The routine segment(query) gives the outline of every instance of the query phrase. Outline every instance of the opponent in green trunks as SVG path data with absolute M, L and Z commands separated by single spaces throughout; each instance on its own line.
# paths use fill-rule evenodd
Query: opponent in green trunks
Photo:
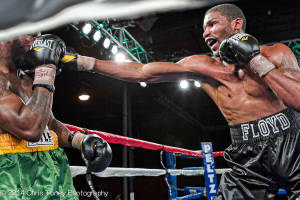
M 65 152 L 58 145 L 58 139 L 56 134 L 52 131 L 44 131 L 41 140 L 38 142 L 29 142 L 20 139 L 10 134 L 4 134 L 0 135 L 0 183 L 6 183 L 4 184 L 0 184 L 0 199 L 52 199 L 79 199 L 73 185 L 72 176 Z
M 79 132 L 70 132 L 62 123 L 55 119 L 51 111 L 52 107 L 54 87 L 54 83 L 59 59 L 63 57 L 65 53 L 65 44 L 61 39 L 53 35 L 43 35 L 37 34 L 29 34 L 19 37 L 14 40 L 0 41 L 0 199 L 77 199 L 76 191 L 73 186 L 72 178 L 66 155 L 58 146 L 73 147 L 79 149 L 86 159 L 85 162 L 89 170 L 96 172 L 102 171 L 109 165 L 112 158 L 111 148 L 103 139 L 96 135 L 90 135 L 86 136 Z

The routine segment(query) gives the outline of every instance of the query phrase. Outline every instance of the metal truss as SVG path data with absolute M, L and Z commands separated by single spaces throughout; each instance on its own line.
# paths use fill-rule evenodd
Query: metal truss
M 134 26 L 133 22 L 129 21 L 124 22 L 116 21 L 109 21 L 109 19 L 104 19 L 106 20 L 95 20 L 87 21 L 95 28 L 100 30 L 104 36 L 108 38 L 115 44 L 123 51 L 128 55 L 130 59 L 139 63 L 145 63 L 154 62 L 154 59 L 149 54 L 133 37 L 126 29 L 125 27 L 127 27 Z M 78 28 L 79 23 L 70 23 L 71 28 L 72 27 L 81 33 L 81 31 L 79 27 Z M 92 41 L 94 39 L 90 38 L 87 34 L 82 33 L 83 37 L 84 37 Z
M 139 63 L 146 63 L 153 62 L 154 60 L 149 54 L 133 37 L 126 29 L 125 27 L 129 27 L 134 26 L 133 22 L 131 21 L 119 22 L 121 21 L 109 21 L 109 19 L 105 19 L 107 20 L 97 20 L 99 21 L 93 20 L 91 21 L 94 25 L 96 27 L 102 31 L 106 37 L 108 37 L 121 49 L 133 60 Z

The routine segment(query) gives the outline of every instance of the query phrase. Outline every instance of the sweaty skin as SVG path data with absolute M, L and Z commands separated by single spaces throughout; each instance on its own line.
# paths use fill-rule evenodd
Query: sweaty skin
M 114 77 L 123 80 L 133 82 L 153 82 L 178 81 L 184 77 L 199 81 L 202 87 L 213 100 L 219 108 L 226 119 L 230 124 L 238 124 L 258 119 L 278 112 L 288 107 L 300 111 L 300 74 L 299 68 L 294 55 L 288 47 L 282 44 L 276 44 L 272 46 L 260 46 L 261 54 L 274 64 L 276 68 L 262 78 L 252 72 L 249 67 L 241 63 L 229 65 L 219 57 L 219 46 L 224 39 L 238 32 L 243 32 L 241 28 L 243 20 L 238 18 L 230 22 L 218 12 L 211 12 L 205 16 L 204 23 L 204 32 L 203 37 L 213 53 L 214 57 L 200 55 L 196 55 L 185 58 L 176 63 L 157 62 L 146 64 L 142 64 L 133 62 L 127 63 L 122 63 L 97 60 L 94 67 L 94 72 Z M 214 39 L 215 43 L 209 41 Z
M 52 109 L 53 93 L 42 87 L 36 87 L 32 91 L 33 80 L 25 74 L 21 76 L 17 76 L 17 69 L 21 68 L 21 65 L 25 57 L 25 53 L 29 48 L 39 33 L 34 34 L 30 34 L 22 36 L 13 41 L 1 41 L 0 44 L 0 134 L 10 133 L 20 138 L 32 142 L 38 142 L 45 128 L 48 128 L 56 132 L 58 137 L 60 146 L 68 146 L 68 138 L 69 132 L 66 127 L 54 118 L 51 109 Z

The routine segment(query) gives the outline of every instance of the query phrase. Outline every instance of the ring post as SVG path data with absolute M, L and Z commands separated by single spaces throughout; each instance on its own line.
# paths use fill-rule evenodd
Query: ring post
M 178 193 L 176 189 L 177 189 L 177 177 L 175 176 L 171 176 L 168 172 L 168 177 L 167 179 L 169 183 L 170 187 L 171 185 L 171 190 L 172 198 L 174 198 L 178 197 Z M 169 169 L 176 169 L 176 158 L 175 153 L 168 153 L 167 151 L 166 156 L 166 167 Z M 168 199 L 170 199 L 170 195 L 168 191 Z
M 203 161 L 205 180 L 206 183 L 207 197 L 208 200 L 211 200 L 216 196 L 217 192 L 217 183 L 215 166 L 213 154 L 212 143 L 210 142 L 202 142 L 201 144 L 203 156 Z

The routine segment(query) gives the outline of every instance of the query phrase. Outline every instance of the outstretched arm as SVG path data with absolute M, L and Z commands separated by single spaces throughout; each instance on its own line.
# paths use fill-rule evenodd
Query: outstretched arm
M 135 62 L 118 62 L 101 60 L 97 60 L 94 58 L 83 56 L 77 54 L 74 49 L 67 47 L 67 52 L 65 57 L 61 61 L 67 69 L 83 71 L 93 71 L 97 73 L 102 74 L 119 79 L 126 81 L 133 82 L 157 82 L 178 81 L 184 78 L 190 78 L 192 79 L 196 76 L 206 76 L 211 77 L 218 80 L 221 77 L 219 73 L 224 73 L 223 67 L 221 63 L 215 60 L 208 56 L 200 55 L 191 56 L 183 59 L 177 63 L 159 62 L 154 62 L 146 64 L 143 64 Z
M 143 64 L 134 62 L 120 62 L 108 61 L 96 60 L 95 65 L 93 70 L 94 72 L 117 78 L 125 81 L 134 82 L 160 82 L 173 81 L 177 81 L 184 76 L 188 76 L 190 72 L 189 67 L 175 63 L 160 62 L 156 62 L 147 64 Z
M 108 61 L 96 60 L 93 70 L 94 72 L 106 75 L 117 78 L 122 80 L 134 82 L 156 82 L 179 81 L 183 79 L 183 78 L 192 79 L 196 77 L 210 77 L 214 79 L 219 81 L 223 80 L 227 73 L 224 69 L 224 65 L 208 56 L 202 55 L 195 55 L 193 56 L 187 57 L 181 60 L 176 63 L 160 62 L 155 62 L 146 64 L 142 64 L 134 62 L 118 62 Z

